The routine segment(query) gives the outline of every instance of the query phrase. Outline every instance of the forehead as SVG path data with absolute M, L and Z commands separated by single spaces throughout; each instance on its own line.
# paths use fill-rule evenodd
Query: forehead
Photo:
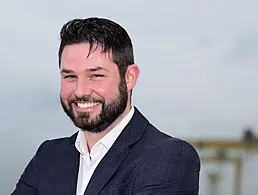
M 110 53 L 103 53 L 102 51 L 102 47 L 94 45 L 93 46 L 91 51 L 89 55 L 90 45 L 86 43 L 80 43 L 82 44 L 78 44 L 68 45 L 64 47 L 61 57 L 60 65 L 61 69 L 65 68 L 66 69 L 70 69 L 76 71 L 76 70 L 80 70 L 97 67 L 103 67 L 107 69 L 117 69 L 117 65 L 112 61 L 112 57 Z

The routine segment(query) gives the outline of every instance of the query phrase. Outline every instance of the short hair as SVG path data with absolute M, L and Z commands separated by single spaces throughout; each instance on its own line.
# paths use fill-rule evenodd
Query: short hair
M 117 23 L 108 19 L 95 17 L 92 17 L 84 19 L 74 19 L 69 21 L 62 26 L 60 33 L 60 38 L 61 40 L 58 54 L 59 62 L 59 68 L 60 66 L 62 53 L 65 46 L 70 45 L 83 43 L 87 43 L 90 45 L 89 54 L 93 51 L 93 46 L 95 45 L 102 48 L 102 52 L 111 54 L 113 62 L 117 64 L 119 72 L 121 77 L 124 77 L 127 69 L 129 65 L 134 64 L 134 60 L 133 47 L 131 40 L 126 30 L 121 26 Z

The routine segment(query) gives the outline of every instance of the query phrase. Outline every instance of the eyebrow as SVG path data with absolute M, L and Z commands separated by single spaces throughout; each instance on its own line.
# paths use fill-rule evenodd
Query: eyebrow
M 98 66 L 98 67 L 93 68 L 85 69 L 85 72 L 93 72 L 101 70 L 108 71 L 109 73 L 109 70 L 103 67 Z M 74 73 L 74 71 L 67 69 L 63 69 L 62 68 L 61 73 Z
M 99 67 L 93 68 L 91 68 L 84 70 L 90 72 L 94 72 L 100 70 L 109 71 L 109 70 L 103 67 L 97 66 Z
M 74 73 L 74 71 L 67 69 L 63 69 L 62 68 L 61 73 Z

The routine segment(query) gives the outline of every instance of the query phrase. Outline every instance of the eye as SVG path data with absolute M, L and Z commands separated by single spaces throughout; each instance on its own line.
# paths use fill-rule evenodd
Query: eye
M 66 75 L 65 74 L 64 79 L 74 79 L 78 77 L 75 75 Z
M 104 77 L 104 75 L 98 74 L 92 74 L 91 77 L 93 78 L 97 78 Z

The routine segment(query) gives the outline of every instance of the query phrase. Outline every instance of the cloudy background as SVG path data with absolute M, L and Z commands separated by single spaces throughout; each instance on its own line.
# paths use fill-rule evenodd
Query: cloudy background
M 64 23 L 73 18 L 95 16 L 107 17 L 119 23 L 127 29 L 133 41 L 136 60 L 141 69 L 140 79 L 134 93 L 134 103 L 155 125 L 168 134 L 179 137 L 204 138 L 209 137 L 238 139 L 242 134 L 243 127 L 251 126 L 258 132 L 258 111 L 257 107 L 258 95 L 258 2 L 254 0 L 194 0 L 163 0 L 157 1 L 143 0 L 139 1 L 129 0 L 122 2 L 118 0 L 107 1 L 103 0 L 95 1 L 80 0 L 74 1 L 57 0 L 53 1 L 49 0 L 40 1 L 30 0 L 0 0 L 0 50 L 1 54 L 0 63 L 1 68 L 0 97 L 0 119 L 1 123 L 0 138 L 1 165 L 0 170 L 0 194 L 10 194 L 21 173 L 41 142 L 46 139 L 72 135 L 76 130 L 62 111 L 59 102 L 59 73 L 57 61 L 57 53 L 59 41 L 59 30 Z M 258 176 L 251 178 L 252 182 L 245 182 L 245 195 L 253 195 L 258 190 L 255 184 Z M 200 195 L 206 195 L 203 186 Z M 231 194 L 231 186 L 226 193 Z M 255 173 L 250 168 L 249 173 Z M 227 179 L 232 180 L 232 176 Z

